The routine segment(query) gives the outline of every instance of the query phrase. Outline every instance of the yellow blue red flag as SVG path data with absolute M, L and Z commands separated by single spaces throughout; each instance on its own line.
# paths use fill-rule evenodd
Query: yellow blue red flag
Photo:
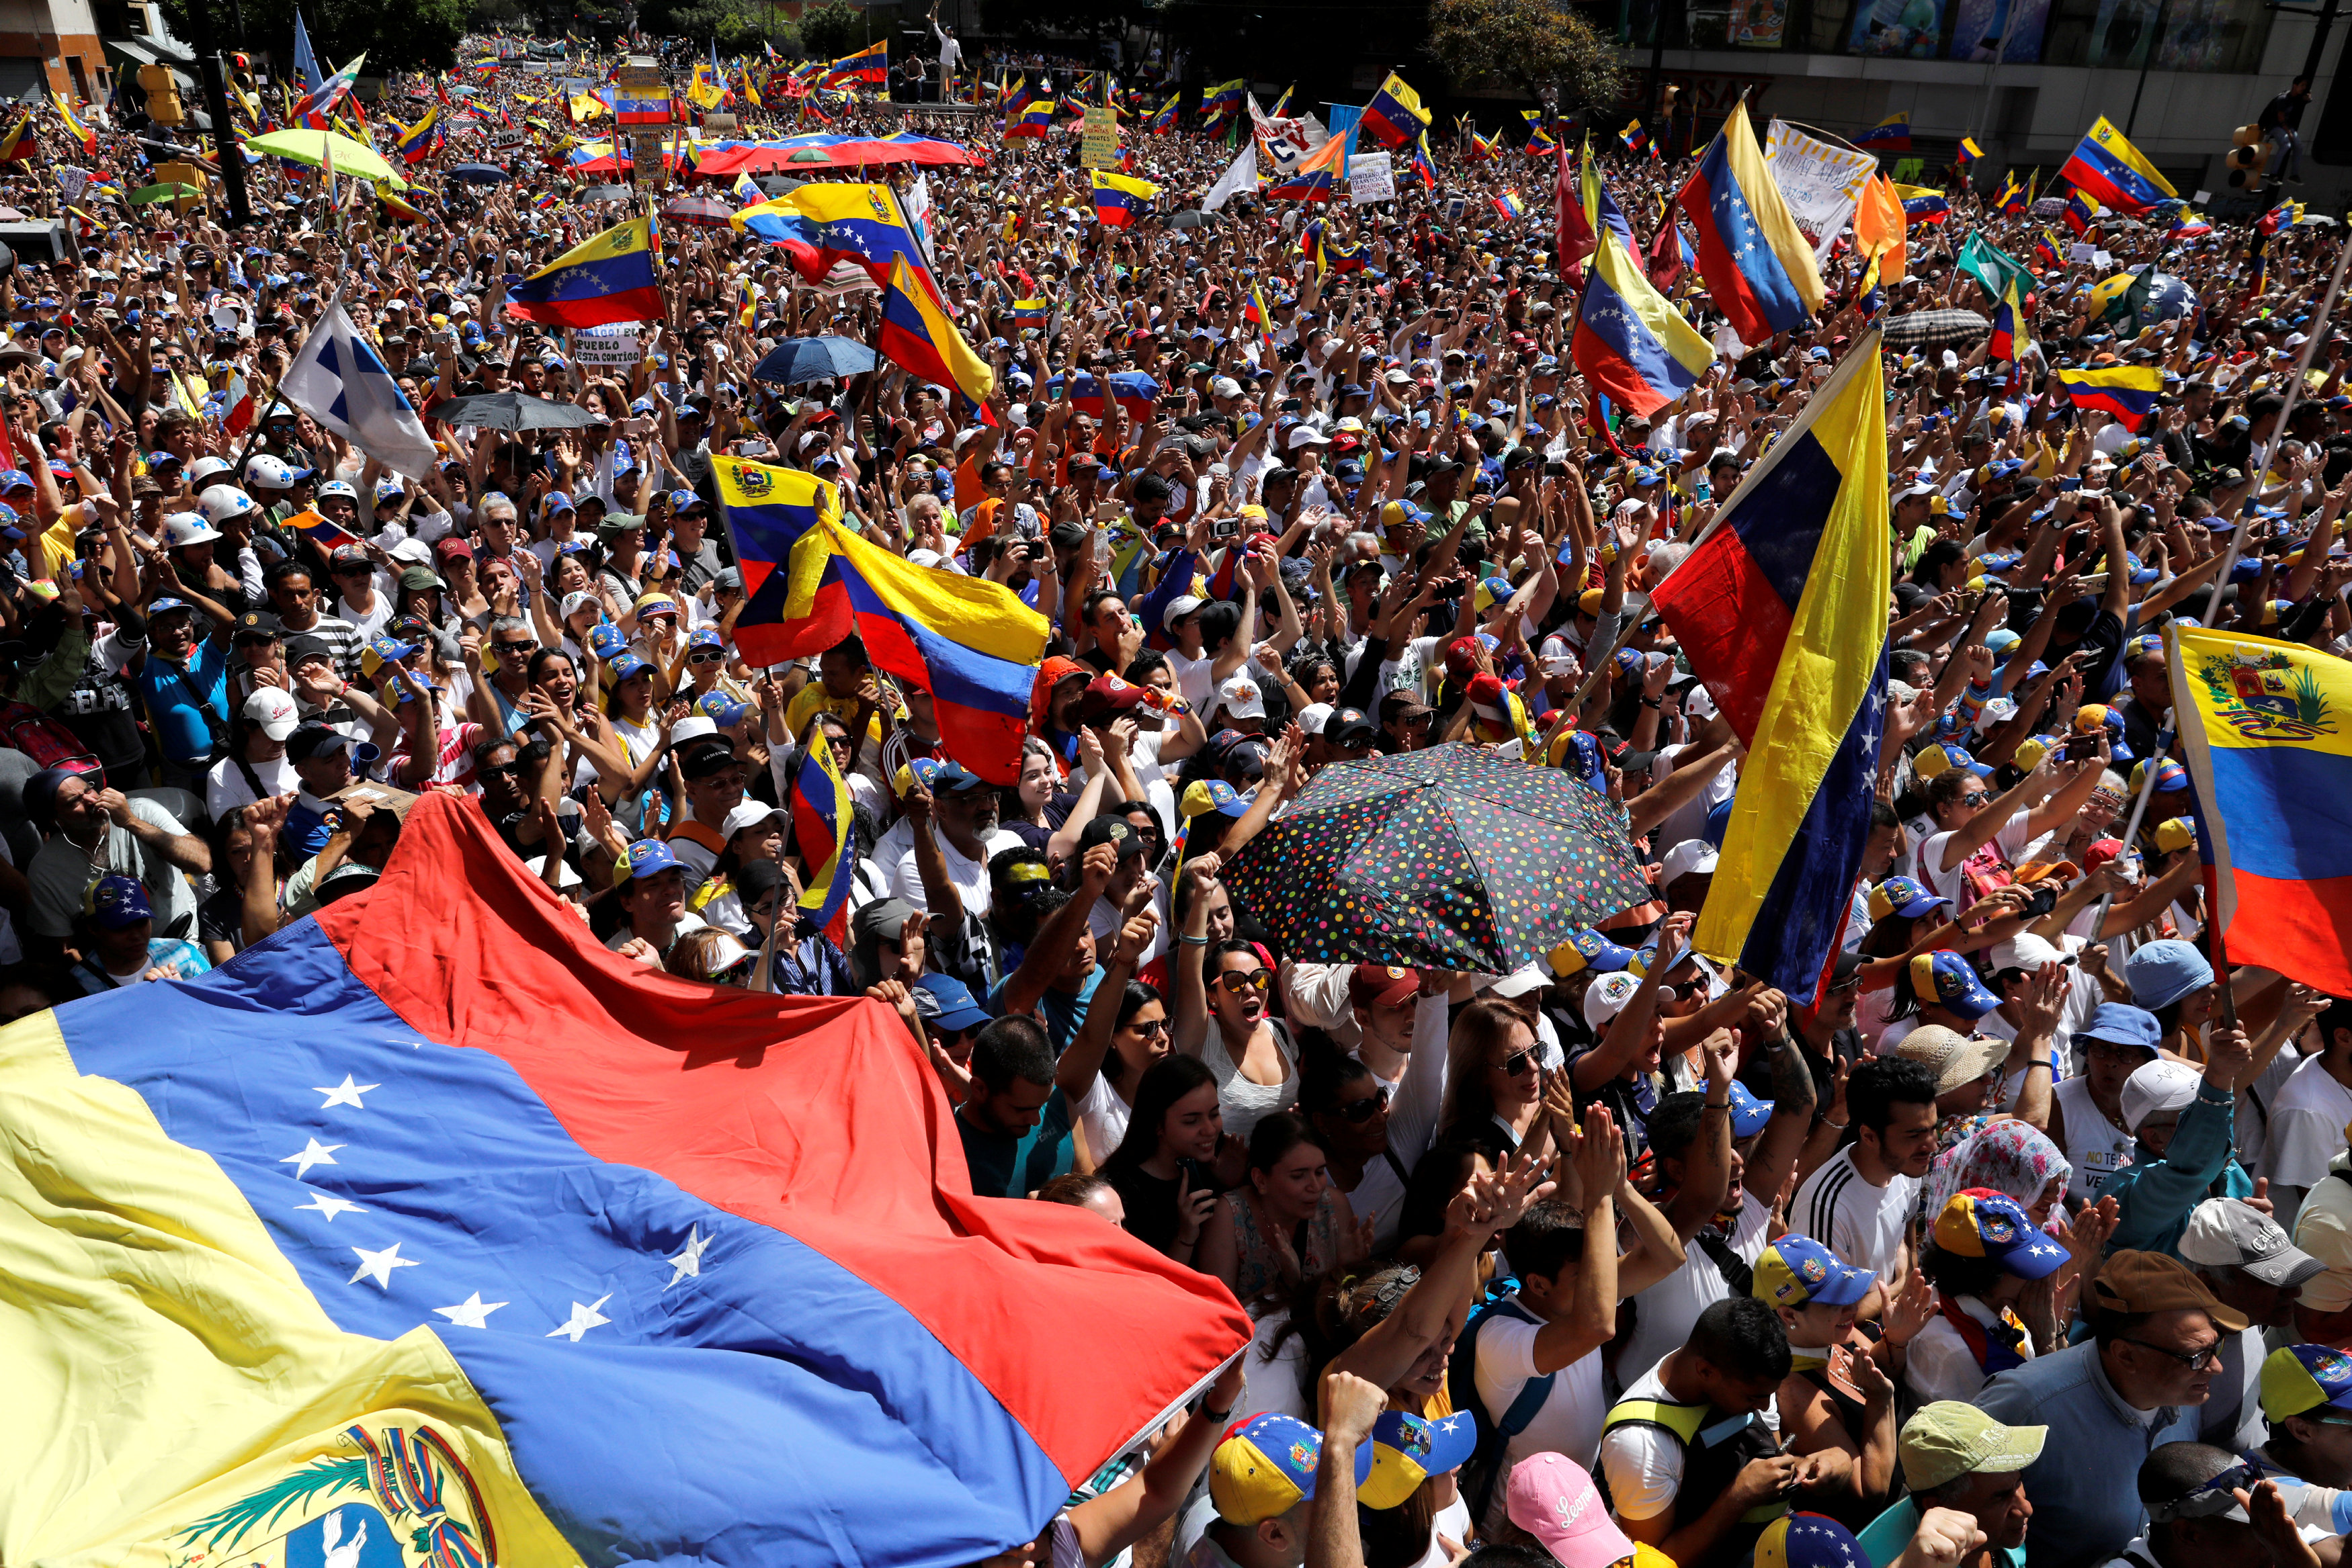
M 2143 215 L 2166 199 L 2178 198 L 2178 191 L 2130 141 L 2102 115 L 2082 139 L 2059 172 L 2059 177 L 2095 197 L 2108 209 L 2129 215 Z
M 1363 110 L 1359 122 L 1361 131 L 1386 146 L 1394 147 L 1406 145 L 1428 128 L 1432 119 L 1431 111 L 1423 105 L 1416 92 L 1391 71 Z
M 2352 664 L 2303 644 L 2176 625 L 2167 632 L 2170 678 L 2211 908 L 2215 961 L 2261 965 L 2335 997 L 2352 996 Z
M 649 218 L 640 216 L 597 235 L 527 277 L 509 293 L 508 312 L 514 319 L 576 328 L 627 321 L 660 319 L 664 313 Z
M 1737 104 L 1676 199 L 1693 223 L 1700 272 L 1713 298 L 1742 340 L 1758 345 L 1805 323 L 1822 306 L 1825 290 L 1811 246 L 1797 225 L 1759 147 L 1743 102 Z
M 1818 997 L 1826 965 L 1838 950 L 1869 831 L 1887 691 L 1888 497 L 1880 335 L 1874 328 L 1853 345 L 1787 434 L 1769 449 L 1652 600 L 1748 751 L 1713 884 L 1693 937 L 1699 951 L 1740 967 L 1801 1002 Z
M 2056 378 L 2077 409 L 2097 409 L 2135 425 L 2154 409 L 2163 383 L 2159 368 L 2134 366 L 2080 370 L 2060 369 Z
M 924 380 L 953 387 L 976 407 L 984 406 L 994 389 L 994 371 L 974 353 L 933 296 L 930 287 L 902 256 L 894 261 L 883 301 L 881 328 L 875 344 L 878 351 Z

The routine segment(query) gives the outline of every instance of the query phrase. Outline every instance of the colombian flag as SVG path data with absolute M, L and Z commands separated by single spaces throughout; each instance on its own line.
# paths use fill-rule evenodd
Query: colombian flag
M 1678 398 L 1694 386 L 1714 359 L 1714 348 L 1658 292 L 1643 274 L 1630 246 L 1605 235 L 1592 256 L 1571 344 L 1572 361 L 1599 392 L 1644 418 Z
M 512 319 L 576 328 L 663 318 L 664 303 L 658 282 L 649 218 L 638 217 L 599 234 L 528 277 L 509 293 L 507 309 Z
M 1417 94 L 1396 74 L 1391 71 L 1363 110 L 1359 122 L 1361 131 L 1387 147 L 1400 147 L 1412 141 L 1431 124 L 1431 112 L 1422 105 Z
M 1911 130 L 1907 110 L 1890 116 L 1855 138 L 1854 146 L 1879 153 L 1909 152 L 1912 149 Z
M 2098 409 L 2135 425 L 2154 409 L 2162 383 L 2161 371 L 2152 366 L 2058 371 L 2057 378 L 2077 409 Z
M 2171 687 L 2190 779 L 2192 808 L 2214 920 L 2214 962 L 2258 963 L 2332 996 L 2352 996 L 2352 664 L 2301 644 L 2174 626 L 2168 637 Z
M 1717 895 L 1708 898 L 1693 939 L 1698 950 L 1747 969 L 1801 1002 L 1816 998 L 1827 962 L 1837 952 L 1868 831 L 1887 687 L 1888 501 L 1880 339 L 1874 329 L 1853 345 L 1787 434 L 1772 445 L 1652 599 L 1717 706 L 1749 748 L 1722 849 Z
M 847 260 L 864 268 L 877 283 L 888 283 L 893 262 L 903 257 L 926 279 L 927 292 L 931 292 L 926 263 L 895 193 L 887 185 L 812 183 L 775 198 L 739 210 L 729 221 L 736 230 L 751 233 L 783 249 L 798 275 L 810 282 L 821 282 L 837 260 Z
M 819 85 L 825 88 L 838 88 L 856 84 L 879 85 L 887 82 L 888 67 L 888 44 L 886 38 L 853 54 L 833 61 L 824 68 Z
M 894 257 L 883 303 L 881 331 L 875 346 L 878 351 L 922 379 L 958 389 L 975 407 L 983 406 L 995 387 L 993 371 L 975 355 L 937 302 L 929 280 L 902 256 Z
M 1130 227 L 1139 209 L 1159 195 L 1161 188 L 1150 183 L 1094 170 L 1090 172 L 1094 204 L 1098 223 L 1109 227 Z
M 944 748 L 955 760 L 993 783 L 1016 782 L 1033 686 L 1049 628 L 1046 621 L 999 583 L 918 567 L 840 527 L 836 488 L 809 475 L 721 456 L 712 462 L 735 557 L 742 568 L 748 605 L 736 625 L 736 640 L 748 657 L 761 663 L 782 662 L 823 651 L 856 632 L 877 667 L 932 693 Z
M 1701 274 L 1712 296 L 1743 341 L 1760 345 L 1779 332 L 1801 327 L 1822 306 L 1824 289 L 1811 247 L 1799 230 L 1757 144 L 1743 102 L 1736 106 L 1676 200 L 1694 225 Z
M 2060 177 L 2095 197 L 2107 208 L 2129 215 L 2141 215 L 2166 198 L 2178 197 L 2178 192 L 2105 117 L 2098 117 L 2060 171 Z
M 963 1563 L 1035 1537 L 1098 1465 L 1159 1424 L 1251 1335 L 1229 1291 L 1093 1217 L 1055 1205 L 976 1199 L 947 1095 L 894 1015 L 861 998 L 780 998 L 683 981 L 609 952 L 513 859 L 473 801 L 431 793 L 414 803 L 383 877 L 195 978 L 134 986 L 37 1013 L 0 1031 L 0 1078 L 12 1131 L 0 1153 L 0 1236 L 12 1283 L 0 1306 L 12 1406 L 0 1456 L 0 1527 L 12 1558 L 452 1568 L 593 1562 Z M 1121 1333 L 1076 1337 L 1042 1300 Z
M 1507 221 L 1516 222 L 1525 217 L 1525 208 L 1522 201 L 1516 190 L 1507 189 L 1492 199 L 1492 204 L 1499 215 Z
M 804 759 L 789 793 L 788 810 L 793 831 L 794 849 L 810 873 L 798 906 L 806 918 L 839 947 L 848 947 L 847 903 L 853 879 L 847 869 L 855 857 L 852 795 L 828 743 L 808 746 Z

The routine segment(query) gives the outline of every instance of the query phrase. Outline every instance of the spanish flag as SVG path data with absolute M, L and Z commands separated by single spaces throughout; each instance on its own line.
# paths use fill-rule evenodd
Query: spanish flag
M 2160 370 L 2151 365 L 2059 371 L 2056 377 L 2077 409 L 2097 409 L 2136 425 L 2154 409 L 2163 382 Z
M 2128 215 L 2143 215 L 2167 198 L 2178 198 L 2178 192 L 2143 154 L 2102 115 L 2082 139 L 2058 174 L 2080 191 L 2086 192 L 2108 209 Z
M 1828 961 L 1838 950 L 1868 832 L 1887 690 L 1888 500 L 1880 335 L 1873 329 L 1853 346 L 1789 432 L 1774 444 L 1714 517 L 1686 559 L 1657 589 L 1652 601 L 1748 751 L 1714 883 L 1693 938 L 1698 951 L 1740 967 L 1801 1003 L 1817 998 Z
M 2256 963 L 2335 997 L 2352 996 L 2352 664 L 2302 644 L 2176 625 L 2166 639 L 2173 701 L 2191 784 L 2190 801 L 2212 910 L 2213 962 Z
M 1386 146 L 1396 147 L 1409 143 L 1429 127 L 1432 117 L 1416 94 L 1398 75 L 1391 72 L 1363 110 L 1359 122 L 1360 130 Z
M 927 382 L 937 382 L 959 390 L 975 407 L 983 407 L 995 387 L 993 371 L 973 352 L 934 298 L 930 289 L 902 256 L 894 258 L 883 302 L 881 331 L 876 344 L 879 352 Z
M 638 217 L 599 234 L 528 277 L 509 293 L 507 309 L 512 319 L 576 328 L 627 321 L 661 319 L 664 312 L 649 218 Z
M 1095 208 L 1098 222 L 1108 228 L 1131 226 L 1139 210 L 1160 193 L 1160 186 L 1147 182 L 1093 169 L 1090 173 Z

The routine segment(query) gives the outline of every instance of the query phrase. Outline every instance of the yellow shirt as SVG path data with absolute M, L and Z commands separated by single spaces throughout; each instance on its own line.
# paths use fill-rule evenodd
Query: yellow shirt
M 812 680 L 793 698 L 786 710 L 784 719 L 786 730 L 796 743 L 800 740 L 807 725 L 820 713 L 830 714 L 846 723 L 853 722 L 858 705 L 856 698 L 835 698 L 828 693 L 821 681 Z M 883 737 L 878 713 L 870 716 L 866 735 L 867 741 L 877 745 Z M 892 716 L 902 721 L 906 716 L 903 708 Z

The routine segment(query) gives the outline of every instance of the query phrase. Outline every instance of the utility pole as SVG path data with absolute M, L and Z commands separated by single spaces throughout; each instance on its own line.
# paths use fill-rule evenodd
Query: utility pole
M 2129 139 L 2135 132 L 2137 116 L 2150 67 L 2164 34 L 2165 24 L 2169 11 L 2170 0 L 2160 0 L 2151 30 L 2147 36 L 2145 53 L 2125 131 L 2126 138 Z
M 198 55 L 198 66 L 228 212 L 226 226 L 233 230 L 245 226 L 251 219 L 242 152 L 236 141 L 226 93 L 226 67 L 215 38 L 209 0 L 188 0 L 188 13 Z

